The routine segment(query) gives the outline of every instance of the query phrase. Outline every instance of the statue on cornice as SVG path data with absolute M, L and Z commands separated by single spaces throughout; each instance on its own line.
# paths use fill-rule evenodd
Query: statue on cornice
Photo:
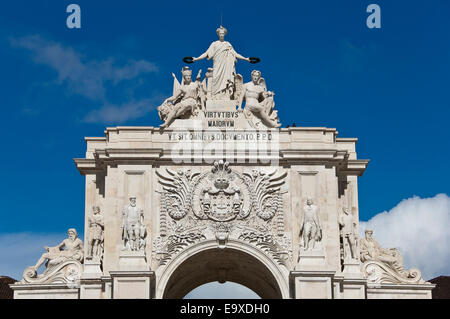
M 55 247 L 45 247 L 47 252 L 43 254 L 35 265 L 25 269 L 23 276 L 22 283 L 67 283 L 72 282 L 80 276 L 82 271 L 83 253 L 83 243 L 78 237 L 77 231 L 73 228 L 68 229 L 68 237 Z M 45 263 L 46 270 L 40 275 L 37 274 L 37 270 Z
M 407 272 L 402 265 L 402 257 L 398 249 L 394 248 L 386 249 L 381 247 L 381 245 L 372 237 L 373 231 L 368 228 L 365 232 L 365 238 L 360 239 L 360 256 L 363 263 L 367 261 L 378 261 L 386 265 L 394 270 L 402 276 L 406 276 Z
M 251 125 L 258 129 L 258 121 L 265 126 L 271 128 L 277 128 L 281 126 L 281 123 L 278 123 L 278 118 L 277 113 L 274 109 L 275 104 L 273 99 L 274 93 L 270 91 L 267 91 L 265 80 L 261 76 L 261 71 L 254 70 L 251 74 L 252 81 L 244 84 L 240 96 L 238 104 L 238 111 L 242 111 L 242 104 L 245 99 L 246 103 L 244 110 L 244 113 Z M 253 115 L 256 119 L 256 122 L 252 117 Z
M 365 238 L 360 240 L 360 254 L 361 262 L 363 262 L 362 269 L 369 282 L 382 283 L 408 283 L 412 284 L 419 283 L 425 283 L 421 276 L 421 272 L 417 269 L 406 270 L 403 266 L 403 262 L 402 257 L 398 249 L 394 248 L 386 249 L 381 247 L 379 243 L 372 237 L 373 231 L 368 228 L 365 232 Z
M 251 62 L 251 59 L 244 57 L 235 51 L 231 44 L 223 39 L 227 33 L 227 29 L 221 26 L 216 30 L 219 39 L 211 44 L 207 51 L 199 56 L 192 59 L 193 62 L 207 58 L 208 60 L 213 59 L 213 70 L 211 88 L 212 99 L 230 100 L 235 90 L 235 83 L 237 75 L 235 71 L 235 63 L 237 59 L 243 60 Z
M 77 231 L 73 228 L 68 230 L 68 238 L 64 240 L 58 245 L 54 247 L 44 247 L 48 251 L 43 254 L 36 264 L 33 268 L 37 271 L 40 267 L 46 260 L 46 267 L 48 268 L 69 259 L 73 259 L 77 260 L 81 262 L 83 259 L 83 245 L 82 241 L 78 237 Z
M 165 100 L 162 105 L 158 107 L 160 119 L 165 122 L 159 127 L 164 128 L 169 126 L 174 120 L 185 115 L 195 115 L 204 108 L 206 90 L 205 83 L 201 84 L 201 70 L 199 71 L 195 82 L 192 82 L 192 70 L 185 66 L 182 70 L 182 84 L 179 83 L 174 74 L 172 74 L 174 78 L 174 82 L 173 95 Z

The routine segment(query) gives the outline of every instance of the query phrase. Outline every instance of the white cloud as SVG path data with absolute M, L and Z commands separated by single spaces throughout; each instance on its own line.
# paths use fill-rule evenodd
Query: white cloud
M 135 79 L 144 74 L 157 72 L 158 68 L 154 63 L 144 60 L 135 60 L 131 59 L 124 63 L 120 63 L 112 57 L 108 57 L 101 61 L 89 60 L 82 54 L 69 47 L 63 45 L 59 43 L 47 40 L 38 35 L 33 35 L 16 38 L 11 38 L 10 43 L 13 47 L 25 49 L 31 53 L 31 59 L 37 64 L 45 65 L 54 70 L 57 74 L 56 84 L 66 85 L 70 94 L 78 94 L 94 101 L 99 101 L 103 103 L 103 107 L 87 114 L 85 120 L 89 122 L 99 121 L 104 122 L 112 118 L 112 121 L 123 122 L 129 119 L 137 118 L 144 115 L 150 110 L 154 108 L 154 105 L 143 105 L 150 99 L 143 99 L 139 101 L 130 101 L 121 106 L 116 106 L 107 99 L 107 90 L 121 82 Z M 133 110 L 137 110 L 134 115 L 128 112 Z
M 450 275 L 450 197 L 445 194 L 439 194 L 431 198 L 420 198 L 416 196 L 402 201 L 388 212 L 383 212 L 376 215 L 368 221 L 360 223 L 361 236 L 364 236 L 364 230 L 368 228 L 374 231 L 373 237 L 384 247 L 389 248 L 395 247 L 399 249 L 403 256 L 405 268 L 410 268 L 414 267 L 420 269 L 424 279 L 428 280 L 441 275 Z
M 44 246 L 55 246 L 67 237 L 65 233 L 57 234 L 22 233 L 11 233 L 7 234 L 0 234 L 0 276 L 2 275 L 11 277 L 17 280 L 21 280 L 23 272 L 28 266 L 35 265 L 42 254 L 45 252 Z
M 137 77 L 144 73 L 157 72 L 158 69 L 156 65 L 145 60 L 129 60 L 125 65 L 118 65 L 114 58 L 110 57 L 104 60 L 100 61 L 91 60 L 85 61 L 83 55 L 70 48 L 58 43 L 47 40 L 38 35 L 33 35 L 10 39 L 10 42 L 13 47 L 23 48 L 29 50 L 32 54 L 32 59 L 35 63 L 45 65 L 55 70 L 58 74 L 58 83 L 66 83 L 73 92 L 94 100 L 102 100 L 105 96 L 105 82 L 110 81 L 115 84 L 125 80 L 129 80 Z
M 90 123 L 96 123 L 100 122 L 113 124 L 116 123 L 121 123 L 144 116 L 146 114 L 150 111 L 155 109 L 155 106 L 163 100 L 162 96 L 158 95 L 150 99 L 145 99 L 137 101 L 133 101 L 120 105 L 115 105 L 105 104 L 102 108 L 90 111 L 83 119 L 83 122 Z

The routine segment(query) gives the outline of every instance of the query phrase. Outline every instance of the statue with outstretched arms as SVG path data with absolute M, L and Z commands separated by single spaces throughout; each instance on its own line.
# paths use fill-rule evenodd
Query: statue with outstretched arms
M 213 98 L 230 98 L 230 95 L 234 87 L 236 74 L 235 69 L 235 63 L 237 59 L 244 60 L 250 62 L 250 58 L 245 57 L 236 52 L 230 43 L 224 40 L 225 36 L 227 33 L 227 29 L 221 26 L 216 31 L 219 39 L 211 44 L 207 51 L 199 56 L 192 59 L 193 62 L 207 58 L 208 60 L 213 59 L 213 69 L 211 91 Z

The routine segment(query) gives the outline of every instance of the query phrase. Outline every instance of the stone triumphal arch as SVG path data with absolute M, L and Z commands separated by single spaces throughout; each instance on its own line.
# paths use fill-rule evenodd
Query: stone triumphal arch
M 212 281 L 231 281 L 245 285 L 264 298 L 430 298 L 433 285 L 424 282 L 418 269 L 406 270 L 399 250 L 380 247 L 368 229 L 363 239 L 359 236 L 358 177 L 364 173 L 369 161 L 356 157 L 356 138 L 340 138 L 335 128 L 317 127 L 282 127 L 275 106 L 274 94 L 258 70 L 242 75 L 236 72 L 236 63 L 257 63 L 259 58 L 247 58 L 235 51 L 230 43 L 224 40 L 227 30 L 221 26 L 216 30 L 219 38 L 200 57 L 187 57 L 183 59 L 188 65 L 204 58 L 213 59 L 213 67 L 193 78 L 191 68 L 185 66 L 181 71 L 181 83 L 174 74 L 173 95 L 164 100 L 157 110 L 163 123 L 158 127 L 107 127 L 103 137 L 85 137 L 87 148 L 85 158 L 75 158 L 76 167 L 85 178 L 85 225 L 83 242 L 79 239 L 76 230 L 70 229 L 67 238 L 58 246 L 48 248 L 36 264 L 25 269 L 22 281 L 12 286 L 16 298 L 181 298 L 194 288 Z M 38 267 L 45 264 L 45 269 L 41 274 Z

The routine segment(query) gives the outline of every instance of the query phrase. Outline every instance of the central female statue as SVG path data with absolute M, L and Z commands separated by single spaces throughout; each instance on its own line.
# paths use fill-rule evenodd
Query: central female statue
M 225 36 L 227 33 L 227 29 L 221 26 L 216 31 L 219 39 L 211 44 L 207 51 L 198 57 L 193 59 L 194 62 L 206 58 L 209 60 L 213 58 L 213 68 L 211 92 L 214 99 L 220 99 L 229 97 L 230 88 L 232 90 L 235 80 L 235 66 L 236 58 L 250 62 L 250 59 L 242 56 L 235 51 L 230 43 L 224 40 Z

